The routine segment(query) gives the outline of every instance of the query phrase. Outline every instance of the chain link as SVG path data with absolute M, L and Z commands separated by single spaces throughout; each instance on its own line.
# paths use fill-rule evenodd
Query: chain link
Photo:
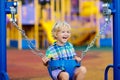
M 103 27 L 102 27 L 100 31 L 90 43 L 91 44 L 88 44 L 87 48 L 83 51 L 82 51 L 81 55 L 81 59 L 83 59 L 86 54 L 89 50 L 90 48 L 94 46 L 95 42 L 101 35 L 102 34 L 103 34 L 107 26 L 109 25 L 110 21 L 111 10 L 107 7 L 109 6 L 105 4 L 103 7 L 104 9 L 103 8 L 103 13 L 105 21 L 105 23 Z
M 30 39 L 29 41 L 29 39 L 26 35 L 24 30 L 20 29 L 20 28 L 16 23 L 14 20 L 12 22 L 17 29 L 24 37 L 28 44 L 28 46 L 34 54 L 40 56 L 40 57 L 44 57 L 44 54 L 40 52 L 40 50 L 35 47 L 35 46 L 31 41 Z
M 16 24 L 15 20 L 16 22 L 15 17 L 16 12 L 17 12 L 15 7 L 10 7 L 11 12 L 11 16 L 12 18 L 10 20 L 17 29 L 24 37 L 28 44 L 28 46 L 34 54 L 35 54 L 41 57 L 44 57 L 44 54 L 40 52 L 40 49 L 39 51 L 31 41 L 30 39 L 29 41 L 29 39 L 26 35 L 24 30 L 20 29 L 20 27 Z
M 94 39 L 90 42 L 90 45 L 89 43 L 87 47 L 83 52 L 82 50 L 81 59 L 86 55 L 86 54 L 89 50 L 90 48 L 94 46 L 95 42 L 101 35 L 105 30 L 106 28 L 109 24 L 110 23 L 105 23 L 104 26 L 99 33 L 99 34 L 96 35 Z

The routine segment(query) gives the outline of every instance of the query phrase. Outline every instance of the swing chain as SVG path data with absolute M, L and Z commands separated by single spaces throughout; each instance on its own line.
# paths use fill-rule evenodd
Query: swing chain
M 34 54 L 35 54 L 41 57 L 44 57 L 44 54 L 42 53 L 40 53 L 40 49 L 39 51 L 27 36 L 26 37 L 25 31 L 19 28 L 15 21 L 12 21 L 12 22 L 15 26 L 18 31 L 23 35 L 28 44 L 28 46 Z
M 11 17 L 10 21 L 16 21 L 15 16 L 15 15 L 17 12 L 16 8 L 12 6 L 11 8 L 10 6 Z
M 29 39 L 25 33 L 26 32 L 22 29 L 20 29 L 20 28 L 15 21 L 17 21 L 15 19 L 15 15 L 16 11 L 15 11 L 14 7 L 9 8 L 11 9 L 11 15 L 12 19 L 10 20 L 16 28 L 24 37 L 28 44 L 28 46 L 32 51 L 33 53 L 41 57 L 44 57 L 44 54 L 39 52 L 41 51 L 40 50 L 39 51 L 31 41 L 30 39 L 29 41 Z
M 109 25 L 110 21 L 111 10 L 107 7 L 109 7 L 108 4 L 104 4 L 103 7 L 103 15 L 105 18 L 105 23 L 101 30 L 100 31 L 90 43 L 90 45 L 89 43 L 87 47 L 83 52 L 82 50 L 81 59 L 83 59 L 83 58 L 86 54 L 90 48 L 94 46 L 95 42 L 100 36 L 102 33 L 103 35 L 103 33 L 108 25 Z M 40 56 L 40 57 L 44 57 L 43 53 L 40 53 L 40 49 L 39 51 L 36 47 L 35 49 L 35 45 L 30 41 L 26 35 L 24 30 L 20 29 L 18 25 L 16 23 L 14 17 L 16 10 L 15 12 L 14 8 L 9 8 L 11 9 L 12 21 L 10 21 L 14 24 L 18 31 L 20 31 L 20 32 L 24 37 L 28 44 L 28 46 L 32 51 L 33 53 Z
M 107 3 L 103 5 L 103 14 L 105 21 L 104 25 L 101 29 L 100 31 L 90 43 L 90 45 L 89 43 L 87 47 L 83 52 L 82 50 L 81 57 L 82 60 L 90 48 L 94 46 L 95 42 L 104 32 L 107 26 L 109 25 L 110 21 L 111 10 L 108 8 L 109 6 Z

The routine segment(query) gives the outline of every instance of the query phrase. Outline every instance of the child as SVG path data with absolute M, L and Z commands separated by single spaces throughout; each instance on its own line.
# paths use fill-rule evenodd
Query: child
M 68 60 L 66 59 L 70 60 L 68 59 L 74 59 L 78 62 L 82 61 L 81 60 L 81 58 L 77 56 L 76 55 L 76 54 L 73 47 L 71 43 L 68 42 L 69 37 L 70 39 L 71 33 L 71 28 L 69 24 L 65 22 L 58 22 L 53 26 L 52 33 L 53 36 L 56 40 L 56 42 L 47 49 L 46 53 L 46 57 L 43 57 L 42 59 L 44 64 L 47 65 L 48 61 L 52 58 L 54 60 L 58 60 L 63 59 Z M 69 80 L 69 73 L 60 69 L 56 69 L 52 71 L 52 74 L 53 80 Z M 74 76 L 73 79 L 76 80 L 83 80 L 86 72 L 86 68 L 82 66 L 78 67 L 77 67 L 74 72 Z

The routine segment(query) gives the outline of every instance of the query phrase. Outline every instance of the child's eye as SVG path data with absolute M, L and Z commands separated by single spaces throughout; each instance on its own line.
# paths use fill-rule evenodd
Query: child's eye
M 70 31 L 67 31 L 67 33 L 70 33 Z
M 65 33 L 65 31 L 62 31 L 62 33 Z

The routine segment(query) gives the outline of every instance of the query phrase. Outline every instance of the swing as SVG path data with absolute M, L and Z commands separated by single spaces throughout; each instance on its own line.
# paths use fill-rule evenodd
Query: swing
M 51 71 L 57 68 L 59 68 L 68 72 L 70 76 L 69 80 L 72 80 L 75 68 L 78 67 L 82 66 L 81 65 L 81 63 L 79 63 L 75 60 L 50 60 L 48 63 L 48 71 L 51 77 L 52 78 L 53 78 L 51 74 L 52 74 Z M 81 58 L 82 60 L 83 58 L 86 54 L 89 49 L 93 46 L 94 46 L 94 44 L 97 38 L 100 37 L 100 36 L 108 25 L 110 21 L 110 14 L 112 14 L 107 11 L 109 11 L 108 7 L 106 8 L 104 9 L 106 9 L 105 12 L 104 17 L 105 15 L 105 21 L 106 23 L 105 24 L 100 31 L 90 43 L 84 51 L 82 51 Z M 25 33 L 24 30 L 20 29 L 16 23 L 14 19 L 14 16 L 12 22 L 15 26 L 21 33 L 25 38 L 29 45 L 28 45 L 30 49 L 31 49 L 33 53 L 41 57 L 44 57 L 44 54 L 43 53 L 39 53 L 41 52 L 37 49 L 35 47 L 32 43 L 28 38 Z M 14 14 L 14 10 L 11 10 L 13 17 L 15 13 Z
M 48 71 L 51 77 L 54 78 L 52 76 L 52 72 L 51 74 L 52 70 L 59 69 L 63 70 L 64 71 L 68 72 L 70 77 L 69 80 L 72 80 L 74 73 L 74 71 L 76 67 L 80 67 L 81 64 L 75 60 L 52 60 L 48 62 Z

